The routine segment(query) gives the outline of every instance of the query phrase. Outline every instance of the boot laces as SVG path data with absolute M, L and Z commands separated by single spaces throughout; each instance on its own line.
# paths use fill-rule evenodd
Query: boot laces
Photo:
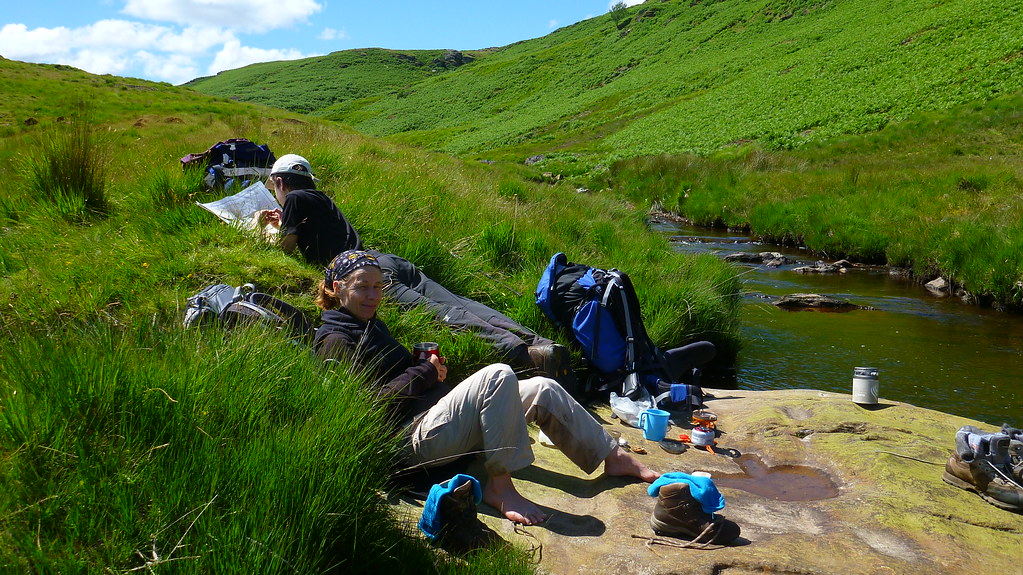
M 981 461 L 987 464 L 997 475 L 1010 484 L 1018 488 L 1023 489 L 1023 485 L 1010 475 L 1005 472 L 993 463 L 985 459 L 981 459 Z

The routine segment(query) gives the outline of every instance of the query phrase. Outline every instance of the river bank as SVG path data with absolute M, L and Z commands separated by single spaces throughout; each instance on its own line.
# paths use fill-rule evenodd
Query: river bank
M 846 259 L 907 269 L 920 278 L 943 276 L 982 305 L 1018 310 L 1023 309 L 1023 202 L 1018 201 L 1023 187 L 1023 123 L 1019 122 L 1021 95 L 1009 94 L 988 102 L 980 102 L 933 114 L 923 114 L 869 133 L 813 143 L 792 149 L 769 149 L 755 143 L 740 143 L 709 155 L 667 155 L 625 159 L 613 163 L 605 180 L 590 185 L 612 188 L 641 205 L 656 205 L 702 226 L 746 230 L 775 244 L 804 246 L 829 260 Z

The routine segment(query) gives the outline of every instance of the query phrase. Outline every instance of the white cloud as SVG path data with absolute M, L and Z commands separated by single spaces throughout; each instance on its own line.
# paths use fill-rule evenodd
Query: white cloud
M 122 36 L 113 35 L 104 36 L 101 31 L 111 32 L 111 28 L 102 22 L 96 25 L 77 29 L 71 29 L 65 27 L 28 29 L 22 24 L 9 24 L 0 29 L 0 53 L 6 57 L 31 62 L 41 62 L 69 65 L 97 74 L 121 74 L 130 67 L 131 63 L 124 45 L 128 40 Z
M 69 65 L 96 74 L 102 74 L 123 75 L 130 65 L 130 61 L 121 51 L 85 49 L 59 56 L 56 63 Z
M 171 52 L 197 55 L 207 53 L 210 49 L 236 39 L 235 33 L 220 28 L 188 27 L 178 33 L 165 35 L 160 38 L 158 43 L 148 48 L 166 52 Z
M 310 56 L 293 49 L 283 50 L 274 49 L 269 50 L 244 46 L 237 40 L 233 40 L 224 44 L 223 48 L 215 56 L 206 73 L 212 75 L 221 71 L 239 68 L 253 63 L 284 60 L 293 60 Z
M 201 75 L 199 66 L 193 58 L 177 54 L 156 54 L 146 51 L 141 51 L 134 54 L 134 60 L 141 64 L 145 77 L 150 78 L 159 78 L 174 84 L 180 84 L 196 78 Z
M 331 28 L 326 28 L 318 35 L 318 39 L 327 41 L 340 40 L 347 40 L 351 38 L 346 30 L 338 30 Z
M 92 73 L 136 76 L 179 84 L 197 77 L 262 61 L 296 59 L 308 56 L 297 50 L 267 50 L 243 46 L 234 33 L 223 28 L 194 26 L 181 29 L 124 20 L 103 20 L 90 25 L 72 29 L 64 27 L 29 29 L 23 24 L 8 24 L 0 28 L 0 52 L 4 57 L 30 62 L 66 64 Z M 213 51 L 219 49 L 208 66 L 199 63 L 209 61 Z
M 49 29 L 43 28 L 28 30 L 26 26 L 21 24 L 8 24 L 0 28 L 0 53 L 8 58 L 33 61 L 32 57 L 43 57 L 64 52 L 70 43 L 71 30 L 63 27 Z
M 309 17 L 321 11 L 324 6 L 313 0 L 127 0 L 123 13 L 130 16 L 157 21 L 197 26 L 211 26 L 256 32 L 288 27 L 308 21 Z
M 629 7 L 638 5 L 643 4 L 646 0 L 611 0 L 608 6 L 609 10 L 620 2 L 624 2 L 625 5 Z
M 554 19 L 553 19 L 549 21 L 548 25 L 549 29 L 554 29 L 558 27 L 558 21 Z
M 0 29 L 0 53 L 10 58 L 35 61 L 51 56 L 86 50 L 104 52 L 148 49 L 198 54 L 234 38 L 234 34 L 213 28 L 187 28 L 179 33 L 166 27 L 121 20 L 103 20 L 90 25 L 73 29 L 63 27 L 29 29 L 21 24 L 9 24 Z

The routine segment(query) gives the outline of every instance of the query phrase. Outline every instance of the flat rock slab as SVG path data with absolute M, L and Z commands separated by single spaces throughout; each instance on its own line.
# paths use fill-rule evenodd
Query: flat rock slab
M 621 432 L 630 444 L 648 451 L 637 458 L 659 472 L 707 470 L 715 477 L 727 504 L 720 514 L 738 523 L 743 531 L 738 545 L 713 549 L 678 548 L 646 543 L 654 534 L 647 523 L 655 502 L 641 482 L 595 474 L 586 477 L 555 449 L 534 444 L 536 464 L 515 474 L 518 490 L 547 509 L 551 517 L 544 525 L 525 528 L 533 537 L 522 536 L 494 510 L 482 504 L 480 516 L 508 541 L 524 548 L 541 543 L 540 571 L 561 574 L 679 574 L 736 575 L 757 573 L 812 574 L 850 574 L 1023 573 L 1023 516 L 996 508 L 975 495 L 942 482 L 941 475 L 959 426 L 970 424 L 993 430 L 995 426 L 884 399 L 870 409 L 853 403 L 850 395 L 807 390 L 761 391 L 720 391 L 707 407 L 719 416 L 716 454 L 695 447 L 674 456 L 642 437 L 641 432 L 614 419 L 606 406 L 594 410 L 607 429 Z M 670 439 L 689 432 L 688 419 L 683 418 L 668 431 Z M 401 503 L 402 513 L 411 522 L 418 518 L 418 508 Z M 811 486 L 801 484 L 809 471 Z

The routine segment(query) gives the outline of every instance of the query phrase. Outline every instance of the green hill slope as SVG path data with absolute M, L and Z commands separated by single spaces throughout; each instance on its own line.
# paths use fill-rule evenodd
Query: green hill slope
M 759 141 L 775 149 L 842 134 L 872 131 L 919 111 L 938 110 L 1023 89 L 1020 22 L 1023 17 L 1018 3 L 983 0 L 824 1 L 732 0 L 697 2 L 671 0 L 646 3 L 628 11 L 629 18 L 618 25 L 609 13 L 557 31 L 545 37 L 508 46 L 452 73 L 423 79 L 411 87 L 355 101 L 343 99 L 316 114 L 348 123 L 364 133 L 389 136 L 453 153 L 496 154 L 496 150 L 509 149 L 520 155 L 566 147 L 620 157 L 662 153 L 707 152 L 737 143 Z M 281 64 L 300 68 L 302 62 Z M 320 85 L 335 81 L 325 76 Z
M 295 61 L 260 63 L 189 81 L 186 85 L 207 94 L 266 104 L 284 109 L 305 113 L 318 111 L 341 102 L 371 98 L 405 88 L 417 82 L 456 69 L 485 53 L 478 51 L 465 53 L 447 50 L 417 51 L 395 51 L 372 48 L 337 52 L 324 56 Z

